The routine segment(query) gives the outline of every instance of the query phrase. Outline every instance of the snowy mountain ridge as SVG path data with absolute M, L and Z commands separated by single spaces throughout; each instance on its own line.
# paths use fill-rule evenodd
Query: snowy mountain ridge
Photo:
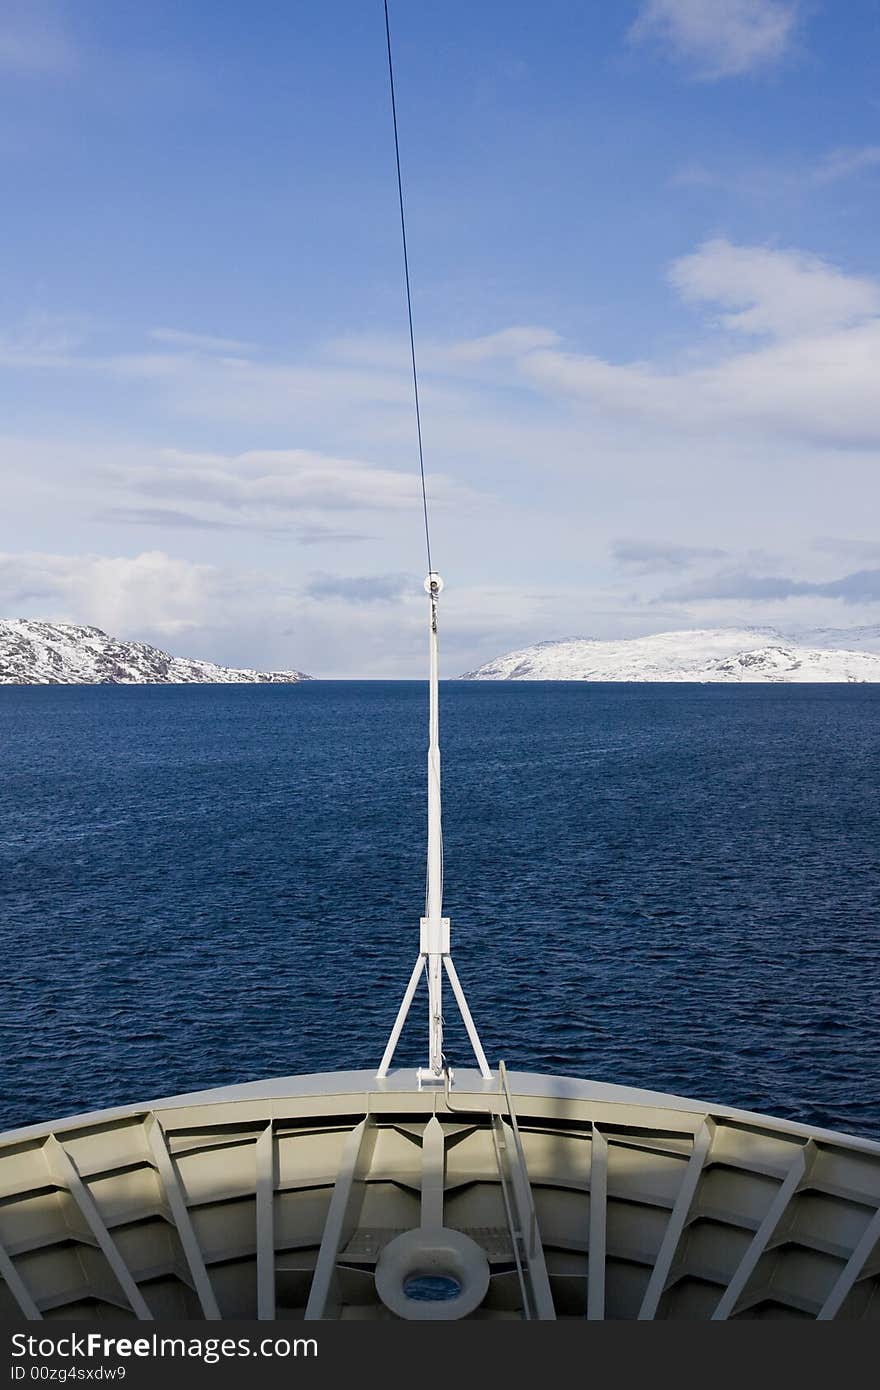
M 825 649 L 840 649 L 865 651 L 880 653 L 880 625 L 866 625 L 853 628 L 818 628 L 792 633 L 791 638 L 799 644 L 810 645 Z
M 141 643 L 117 639 L 95 627 L 26 619 L 0 620 L 0 684 L 162 684 L 185 683 L 292 683 L 310 678 L 299 671 L 260 672 L 255 670 L 230 668 L 207 662 L 175 657 L 160 649 Z
M 684 630 L 617 640 L 578 638 L 542 642 L 505 654 L 460 677 L 472 680 L 576 680 L 622 682 L 880 682 L 880 655 L 869 651 L 807 645 L 766 628 Z

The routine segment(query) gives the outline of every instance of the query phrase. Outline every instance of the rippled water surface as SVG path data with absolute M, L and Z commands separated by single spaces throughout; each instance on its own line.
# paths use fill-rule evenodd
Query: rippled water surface
M 491 1061 L 666 1090 L 880 1137 L 880 809 L 877 799 L 880 687 L 448 683 L 443 689 L 446 892 L 456 962 Z M 312 683 L 290 686 L 0 688 L 0 944 L 5 962 L 0 1030 L 0 1125 L 5 1127 L 101 1106 L 269 1075 L 377 1064 L 416 954 L 424 881 L 425 686 L 417 683 Z M 423 1062 L 425 1002 L 420 995 L 398 1053 L 399 1062 Z M 452 1065 L 471 1065 L 462 1028 L 450 1016 L 447 1049 Z

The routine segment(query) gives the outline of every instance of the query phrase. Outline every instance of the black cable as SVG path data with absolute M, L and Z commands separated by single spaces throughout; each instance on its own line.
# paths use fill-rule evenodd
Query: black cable
M 389 17 L 388 0 L 384 0 L 384 6 L 391 102 L 393 123 L 400 215 L 411 353 L 413 385 L 418 443 L 419 462 L 423 503 L 428 572 L 432 574 L 431 552 L 420 412 L 412 307 L 400 158 Z

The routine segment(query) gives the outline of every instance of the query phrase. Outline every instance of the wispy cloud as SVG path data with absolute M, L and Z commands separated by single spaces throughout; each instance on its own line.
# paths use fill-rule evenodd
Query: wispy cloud
M 714 599 L 773 600 L 800 597 L 807 595 L 840 600 L 847 604 L 873 603 L 880 602 L 880 569 L 871 569 L 848 574 L 833 580 L 816 582 L 801 580 L 786 576 L 767 576 L 738 572 L 720 573 L 705 579 L 695 580 L 666 591 L 661 597 L 665 601 L 680 601 Z
M 237 455 L 163 450 L 154 464 L 105 469 L 105 477 L 134 492 L 162 498 L 183 498 L 233 513 L 239 525 L 243 519 L 265 523 L 267 519 L 309 513 L 412 511 L 420 501 L 420 483 L 415 471 L 399 472 L 358 460 L 337 458 L 310 450 L 282 450 L 250 451 Z M 441 474 L 429 477 L 432 500 L 439 507 L 453 503 L 463 507 L 474 495 Z
M 559 333 L 548 327 L 537 325 L 514 325 L 483 336 L 450 342 L 423 340 L 418 343 L 418 361 L 420 369 L 440 373 L 461 373 L 463 368 L 515 359 L 530 351 L 555 347 L 561 342 Z M 405 337 L 374 334 L 358 334 L 331 339 L 324 347 L 323 355 L 331 360 L 370 368 L 374 371 L 392 371 L 404 373 L 410 370 L 410 347 Z
M 717 189 L 766 207 L 773 204 L 797 202 L 831 190 L 847 180 L 851 180 L 880 169 L 880 146 L 872 145 L 838 148 L 817 157 L 800 161 L 789 158 L 782 164 L 760 162 L 733 166 L 710 166 L 700 161 L 691 161 L 678 168 L 669 179 L 672 188 L 698 188 Z
M 880 144 L 855 148 L 842 148 L 831 152 L 822 159 L 812 172 L 812 181 L 816 183 L 833 183 L 851 177 L 868 169 L 880 167 Z
M 0 366 L 71 366 L 75 364 L 95 327 L 94 320 L 84 315 L 52 313 L 44 309 L 34 309 L 25 315 L 11 330 L 0 335 Z
M 463 441 L 483 480 L 503 473 L 506 499 L 525 488 L 528 472 L 579 468 L 608 449 L 646 458 L 698 437 L 708 440 L 792 441 L 819 447 L 872 449 L 880 445 L 876 365 L 880 351 L 880 283 L 797 248 L 739 245 L 717 237 L 674 261 L 668 274 L 675 292 L 699 311 L 690 350 L 678 359 L 616 361 L 588 351 L 567 350 L 555 332 L 542 325 L 520 325 L 464 342 L 427 345 L 423 387 L 432 458 L 451 458 L 464 470 Z M 336 434 L 340 452 L 298 448 L 221 452 L 168 451 L 101 464 L 103 481 L 117 492 L 109 506 L 167 508 L 211 524 L 329 523 L 328 512 L 410 513 L 419 503 L 408 365 L 364 367 L 311 353 L 308 365 L 268 364 L 176 351 L 98 357 L 84 353 L 49 323 L 7 345 L 1 359 L 8 367 L 88 374 L 137 385 L 137 401 L 153 391 L 174 417 L 197 418 L 210 439 L 227 420 L 293 435 Z M 429 465 L 429 497 L 433 507 L 472 510 L 488 496 Z M 345 453 L 350 442 L 373 457 Z M 331 530 L 361 530 L 347 521 Z M 357 340 L 348 340 L 352 359 L 357 356 Z
M 847 558 L 851 561 L 856 560 L 868 561 L 880 560 L 880 541 L 875 539 L 871 540 L 841 537 L 819 536 L 812 541 L 812 549 L 818 552 Z
M 258 347 L 254 343 L 233 338 L 222 337 L 169 328 L 160 327 L 149 330 L 148 336 L 155 340 L 186 350 L 190 349 L 197 352 L 244 355 L 249 355 L 257 351 Z
M 613 559 L 637 573 L 648 574 L 666 571 L 681 571 L 701 562 L 721 558 L 726 554 L 723 550 L 715 547 L 699 547 L 643 541 L 620 540 L 613 543 L 611 550 Z
M 96 520 L 120 525 L 144 526 L 174 529 L 224 531 L 258 530 L 264 533 L 284 533 L 284 528 L 264 524 L 233 522 L 203 517 L 185 511 L 168 508 L 112 507 L 102 509 L 94 514 Z
M 480 338 L 463 341 L 455 345 L 450 354 L 451 360 L 459 362 L 480 362 L 493 359 L 515 358 L 534 350 L 552 348 L 560 343 L 560 335 L 551 329 L 535 326 L 515 326 Z
M 359 603 L 392 602 L 407 594 L 416 594 L 420 592 L 420 585 L 414 577 L 403 574 L 393 574 L 358 576 L 347 576 L 327 574 L 318 574 L 307 583 L 305 591 L 310 598 L 321 600 L 340 600 Z
M 365 541 L 370 538 L 365 534 L 337 527 L 323 526 L 317 523 L 301 524 L 293 521 L 273 522 L 266 520 L 225 520 L 173 508 L 126 506 L 102 508 L 94 513 L 94 520 L 117 525 L 166 530 L 241 532 L 295 539 L 300 545 L 315 545 Z
M 706 81 L 737 76 L 775 64 L 789 51 L 796 29 L 800 8 L 798 0 L 643 0 L 640 11 L 628 34 L 632 42 L 653 42 L 690 66 L 698 78 Z

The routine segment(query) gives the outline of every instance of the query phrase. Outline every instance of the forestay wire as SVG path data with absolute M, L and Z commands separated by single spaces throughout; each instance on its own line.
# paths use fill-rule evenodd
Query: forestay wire
M 393 69 L 388 0 L 384 0 L 384 7 L 389 77 L 394 136 L 400 217 L 407 304 L 418 448 L 428 569 L 429 574 L 433 573 L 431 554 L 429 523 L 419 399 L 417 366 L 414 336 L 411 292 L 404 207 Z

